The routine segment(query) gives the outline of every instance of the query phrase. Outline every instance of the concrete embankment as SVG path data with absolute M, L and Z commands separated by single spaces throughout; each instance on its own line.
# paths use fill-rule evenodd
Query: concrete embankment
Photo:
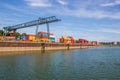
M 93 45 L 89 45 L 87 44 L 85 45 L 77 43 L 75 44 L 71 44 L 57 43 L 46 43 L 32 42 L 0 42 L 0 52 L 15 51 L 27 51 L 42 50 L 42 51 L 49 50 L 62 50 L 77 49 L 84 48 L 88 48 L 97 47 Z

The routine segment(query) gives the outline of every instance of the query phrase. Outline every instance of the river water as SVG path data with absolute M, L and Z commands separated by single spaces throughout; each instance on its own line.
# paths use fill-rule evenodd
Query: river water
M 44 53 L 40 52 L 27 52 L 27 54 L 23 52 L 22 52 L 23 54 L 7 56 L 0 56 L 0 80 L 120 80 L 120 47 L 97 47 L 99 48 L 81 49 L 72 50 L 64 51 L 48 51 Z

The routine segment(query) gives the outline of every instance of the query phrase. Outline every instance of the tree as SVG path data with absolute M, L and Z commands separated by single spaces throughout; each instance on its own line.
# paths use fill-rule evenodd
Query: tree
M 76 43 L 79 43 L 79 40 L 75 40 Z
M 19 35 L 20 37 L 20 33 L 19 32 L 15 32 L 14 36 L 17 38 Z
M 26 33 L 23 33 L 20 35 L 25 36 L 26 36 Z
M 2 36 L 4 32 L 3 30 L 0 30 L 0 36 Z

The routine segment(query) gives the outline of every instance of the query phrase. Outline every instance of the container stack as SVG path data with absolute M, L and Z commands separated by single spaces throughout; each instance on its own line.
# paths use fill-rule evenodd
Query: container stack
M 49 36 L 47 32 L 38 32 L 38 38 L 44 41 L 48 41 L 55 42 L 55 36 L 54 35 L 50 33 Z
M 19 36 L 18 39 L 23 40 L 27 40 L 27 36 Z
M 92 45 L 97 45 L 99 43 L 96 41 L 92 41 L 92 43 L 91 41 Z
M 82 44 L 88 44 L 90 42 L 88 40 L 84 39 L 79 39 L 78 42 Z
M 49 41 L 48 34 L 47 32 L 38 32 L 38 36 L 37 37 L 43 42 Z
M 70 39 L 70 41 L 72 44 L 76 42 L 75 41 L 73 37 L 72 36 L 68 36 Z
M 60 43 L 70 43 L 70 39 L 66 36 L 62 36 L 62 38 L 60 38 Z
M 26 39 L 30 41 L 34 41 L 35 39 L 35 35 L 33 34 L 27 34 L 26 37 Z
M 15 36 L 0 36 L 0 40 L 6 39 L 7 40 L 16 40 Z
M 74 37 L 68 36 L 62 36 L 62 38 L 60 38 L 60 43 L 74 43 L 75 42 L 73 38 Z
M 51 33 L 49 38 L 51 42 L 55 42 L 55 36 L 52 34 Z

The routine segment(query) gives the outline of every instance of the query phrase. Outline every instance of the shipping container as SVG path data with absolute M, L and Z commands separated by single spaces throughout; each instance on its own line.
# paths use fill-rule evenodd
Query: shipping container
M 47 38 L 48 40 L 48 37 L 44 37 L 46 36 L 42 37 L 44 36 L 40 37 L 37 38 Z
M 16 40 L 16 37 L 14 36 L 0 36 L 0 40 Z
M 53 35 L 51 35 L 49 36 L 55 38 L 55 36 Z
M 20 36 L 20 40 L 27 40 L 27 36 Z
M 88 40 L 84 39 L 79 39 L 78 42 L 82 44 L 88 44 L 90 42 Z
M 48 37 L 48 34 L 41 34 L 42 37 Z
M 48 36 L 48 33 L 46 32 L 38 32 L 38 36 Z
M 38 36 L 37 37 L 41 39 L 49 39 L 51 42 L 55 42 L 55 38 L 54 34 L 50 33 L 48 35 L 48 32 L 38 32 Z
M 75 43 L 75 41 L 73 37 L 69 36 L 62 36 L 62 38 L 60 38 L 60 43 L 73 43 L 71 44 Z
M 97 45 L 97 41 L 92 41 L 93 46 L 94 45 Z
M 38 32 L 38 34 L 47 34 L 47 32 Z
M 51 42 L 55 42 L 55 38 L 51 37 L 49 38 Z
M 28 40 L 32 41 L 35 40 L 35 35 L 33 34 L 28 34 L 26 35 L 27 39 Z

